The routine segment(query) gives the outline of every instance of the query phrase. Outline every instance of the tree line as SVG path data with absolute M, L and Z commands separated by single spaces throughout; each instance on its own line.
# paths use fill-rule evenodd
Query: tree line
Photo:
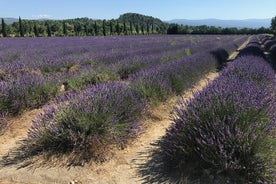
M 81 18 L 62 20 L 28 20 L 19 18 L 18 22 L 15 22 L 9 25 L 5 23 L 4 19 L 2 17 L 0 34 L 1 33 L 3 37 L 9 36 L 14 37 L 27 37 L 60 36 L 97 36 L 120 35 L 127 35 L 150 34 L 165 34 L 167 31 L 167 25 L 160 20 L 155 18 L 138 14 L 123 14 L 118 19 L 104 20 L 95 20 L 87 18 Z M 129 16 L 133 17 L 130 20 Z
M 81 18 L 61 20 L 32 20 L 22 19 L 19 17 L 18 21 L 11 24 L 6 24 L 4 19 L 2 17 L 0 35 L 3 37 L 42 37 L 49 36 L 47 37 L 56 36 L 98 36 L 121 35 L 129 35 L 152 34 L 252 34 L 271 33 L 275 33 L 275 29 L 271 26 L 271 29 L 262 27 L 257 29 L 247 28 L 237 29 L 239 28 L 223 28 L 219 27 L 202 25 L 203 26 L 191 26 L 165 23 L 159 19 L 134 13 L 122 14 L 118 19 L 104 20 L 95 20 L 87 18 Z M 270 25 L 274 25 L 275 18 L 275 16 Z
M 271 30 L 275 37 L 276 35 L 276 16 L 272 18 L 271 23 Z
M 167 33 L 170 34 L 259 34 L 272 33 L 272 31 L 270 28 L 266 28 L 262 27 L 256 29 L 252 28 L 243 28 L 229 27 L 221 28 L 223 27 L 207 26 L 208 25 L 194 26 L 182 25 L 174 24 L 170 24 L 167 30 Z

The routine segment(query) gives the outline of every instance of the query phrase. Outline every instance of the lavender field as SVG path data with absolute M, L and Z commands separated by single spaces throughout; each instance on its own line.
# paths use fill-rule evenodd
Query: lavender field
M 29 109 L 40 107 L 54 98 L 59 96 L 64 91 L 77 91 L 83 89 L 88 85 L 94 85 L 98 83 L 116 81 L 126 80 L 130 78 L 138 78 L 147 73 L 163 66 L 172 64 L 178 61 L 187 60 L 210 56 L 210 52 L 220 47 L 228 51 L 233 50 L 247 38 L 244 36 L 225 36 L 221 37 L 215 36 L 131 36 L 127 37 L 93 37 L 45 38 L 5 38 L 1 40 L 0 51 L 0 63 L 1 67 L 0 72 L 0 86 L 1 95 L 0 97 L 1 115 L 11 114 L 15 115 Z
M 173 125 L 168 129 L 166 134 L 160 142 L 161 154 L 162 161 L 167 168 L 184 170 L 182 174 L 186 172 L 191 180 L 209 183 L 249 183 L 275 183 L 275 143 L 276 101 L 275 94 L 276 88 L 275 72 L 272 68 L 263 52 L 261 45 L 257 37 L 253 37 L 244 49 L 242 49 L 236 59 L 224 69 L 220 72 L 219 77 L 212 82 L 204 90 L 195 93 L 195 98 L 185 101 L 179 101 L 176 110 L 176 115 L 173 120 Z M 202 169 L 197 173 L 193 172 L 187 173 L 187 165 L 191 168 L 197 167 Z M 259 39 L 265 39 L 261 37 Z
M 273 68 L 273 54 L 269 61 L 263 52 L 273 49 L 275 44 L 270 44 L 269 38 L 264 36 L 226 35 L 143 35 L 139 36 L 80 37 L 26 38 L 0 38 L 0 135 L 5 133 L 10 120 L 34 109 L 43 109 L 33 120 L 26 135 L 16 150 L 4 156 L 0 162 L 4 166 L 15 164 L 27 165 L 30 158 L 41 155 L 68 155 L 68 165 L 80 165 L 91 161 L 104 162 L 110 149 L 123 149 L 143 132 L 144 118 L 155 108 L 174 96 L 180 96 L 211 72 L 219 72 L 219 77 L 188 101 L 180 101 L 175 108 L 176 116 L 166 134 L 161 140 L 159 146 L 161 161 L 166 167 L 185 171 L 184 167 L 192 161 L 195 167 L 203 168 L 215 177 L 236 178 L 230 182 L 272 182 L 275 172 L 272 165 L 275 161 L 275 154 L 266 155 L 274 150 L 276 100 L 275 95 L 275 72 Z M 228 60 L 230 54 L 235 51 L 250 37 L 250 41 L 246 47 L 239 51 L 239 54 L 230 64 Z M 188 176 L 189 180 L 199 175 Z M 215 182 L 214 178 L 207 182 Z M 267 150 L 265 153 L 259 150 Z

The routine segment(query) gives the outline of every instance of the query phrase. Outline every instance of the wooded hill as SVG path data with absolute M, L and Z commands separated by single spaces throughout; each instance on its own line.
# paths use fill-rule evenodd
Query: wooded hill
M 86 18 L 81 18 L 61 20 L 33 20 L 21 19 L 19 16 L 19 21 L 13 23 L 9 25 L 4 22 L 2 18 L 1 29 L 2 36 L 95 36 L 118 35 L 147 34 L 163 34 L 167 32 L 168 24 L 163 22 L 159 19 L 148 16 L 137 14 L 132 13 L 128 13 L 120 16 L 118 19 L 104 20 L 98 20 Z

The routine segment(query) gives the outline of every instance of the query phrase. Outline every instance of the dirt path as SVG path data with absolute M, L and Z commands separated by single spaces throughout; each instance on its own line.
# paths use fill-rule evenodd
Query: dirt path
M 36 110 L 29 111 L 24 113 L 18 117 L 15 117 L 8 120 L 8 126 L 3 135 L 0 136 L 0 155 L 4 155 L 5 154 L 12 148 L 16 146 L 16 142 L 22 138 L 26 136 L 26 133 L 32 123 L 32 120 L 43 110 L 39 109 L 34 109 Z
M 252 36 L 249 36 L 247 40 L 235 51 L 229 55 L 228 60 L 229 61 L 231 61 L 235 59 L 239 53 L 239 51 L 246 47 L 246 46 L 249 42 L 250 41 Z
M 84 167 L 74 167 L 69 169 L 64 167 L 51 167 L 47 168 L 43 167 L 35 168 L 23 168 L 18 170 L 15 165 L 3 168 L 0 168 L 0 184 L 8 184 L 13 183 L 17 184 L 26 183 L 30 184 L 47 183 L 73 183 L 89 183 L 106 184 L 143 183 L 142 178 L 138 176 L 137 165 L 147 162 L 149 159 L 150 155 L 144 154 L 142 159 L 140 153 L 150 153 L 150 150 L 154 147 L 150 145 L 162 137 L 165 133 L 165 130 L 171 125 L 170 115 L 176 102 L 181 97 L 175 97 L 154 109 L 151 115 L 145 122 L 147 126 L 143 134 L 124 150 L 116 151 L 112 158 L 108 161 L 102 164 L 97 164 L 93 163 L 89 165 L 85 165 Z M 11 148 L 16 146 L 16 141 L 25 136 L 28 128 L 31 126 L 32 120 L 42 110 L 34 110 L 24 114 L 24 115 L 13 121 L 8 131 L 4 135 L 0 137 L 0 156 L 6 153 Z M 192 92 L 196 90 L 201 90 L 209 81 L 214 79 L 219 74 L 215 73 L 210 73 L 205 78 L 200 81 L 191 89 L 184 93 L 183 98 L 186 99 L 192 97 Z

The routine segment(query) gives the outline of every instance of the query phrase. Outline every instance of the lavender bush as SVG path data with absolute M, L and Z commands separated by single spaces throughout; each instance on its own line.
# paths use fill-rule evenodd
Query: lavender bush
M 217 48 L 219 49 L 212 50 L 211 53 L 216 59 L 218 64 L 217 65 L 217 70 L 221 70 L 224 66 L 225 67 L 227 60 L 229 56 L 228 52 L 223 48 Z
M 271 40 L 271 36 L 263 34 L 262 34 L 258 36 L 259 40 L 263 43 L 267 41 L 267 40 Z
M 173 120 L 173 124 L 167 131 L 160 143 L 163 161 L 167 167 L 185 171 L 184 167 L 191 163 L 199 169 L 208 170 L 209 175 L 212 175 L 216 178 L 222 175 L 228 178 L 228 182 L 241 183 L 253 182 L 254 183 L 270 182 L 271 170 L 274 163 L 275 165 L 275 158 L 271 158 L 273 151 L 273 141 L 267 141 L 271 139 L 271 133 L 275 126 L 276 118 L 275 114 L 276 108 L 275 90 L 276 83 L 273 71 L 263 58 L 252 56 L 245 56 L 237 59 L 232 63 L 221 73 L 219 78 L 214 81 L 202 91 L 195 93 L 195 98 L 188 101 L 180 101 L 175 111 L 176 115 Z M 208 180 L 208 182 L 214 182 L 214 180 Z
M 266 49 L 268 50 L 274 45 L 276 45 L 276 40 L 268 40 L 263 43 Z
M 149 70 L 145 70 L 138 73 L 130 78 L 130 85 L 142 94 L 144 98 L 148 99 L 152 104 L 156 104 L 161 101 L 161 102 L 167 99 L 172 93 L 179 94 L 193 85 L 201 78 L 208 73 L 215 70 L 217 61 L 212 55 L 207 52 L 207 53 L 196 54 L 186 58 L 174 61 L 167 64 L 161 65 L 157 68 L 153 68 Z
M 47 80 L 42 76 L 38 74 L 32 73 L 20 75 L 16 78 L 12 79 L 8 82 L 2 82 L 2 86 L 0 83 L 0 105 L 2 113 L 6 112 L 13 114 L 17 114 L 22 112 L 23 110 L 37 108 L 44 104 L 57 95 L 59 92 L 58 86 L 52 82 Z
M 70 93 L 58 99 L 58 104 L 47 107 L 44 111 L 34 122 L 28 134 L 28 145 L 30 145 L 30 149 L 39 152 L 45 151 L 62 153 L 67 152 L 75 152 L 97 159 L 104 157 L 104 153 L 99 150 L 107 145 L 114 144 L 120 146 L 124 146 L 128 139 L 136 136 L 139 129 L 139 119 L 146 109 L 145 103 L 140 94 L 123 84 L 113 82 L 115 83 L 101 84 L 89 87 L 80 93 Z
M 276 64 L 276 44 L 272 46 L 269 51 L 271 56 L 273 60 L 273 62 L 274 60 Z
M 260 35 L 259 38 L 264 46 L 265 49 L 268 53 L 269 60 L 271 64 L 275 71 L 276 69 L 276 39 L 270 36 L 266 35 Z
M 116 81 L 119 80 L 119 77 L 113 72 L 102 67 L 93 67 L 85 65 L 78 68 L 77 71 L 69 73 L 70 74 L 64 75 L 67 77 L 63 77 L 62 82 L 66 85 L 68 89 L 66 90 L 73 90 L 77 91 L 86 88 L 87 85 L 93 85 L 104 82 Z
M 241 56 L 252 55 L 257 56 L 265 58 L 265 56 L 263 52 L 259 43 L 258 42 L 254 42 L 252 39 L 250 42 L 244 49 L 240 50 L 239 55 L 237 56 Z

